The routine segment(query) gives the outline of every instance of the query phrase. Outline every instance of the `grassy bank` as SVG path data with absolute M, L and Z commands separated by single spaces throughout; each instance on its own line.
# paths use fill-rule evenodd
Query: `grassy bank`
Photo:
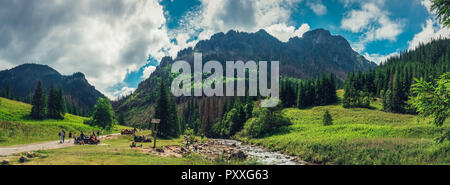
M 17 165 L 21 164 L 26 165 L 213 165 L 220 164 L 224 165 L 233 164 L 248 164 L 248 161 L 238 161 L 208 160 L 199 154 L 193 153 L 180 157 L 162 157 L 141 150 L 141 148 L 130 148 L 131 136 L 121 136 L 117 139 L 108 140 L 102 141 L 102 145 L 92 145 L 76 146 L 65 148 L 51 150 L 39 151 L 35 152 L 37 156 L 24 163 L 18 163 L 19 157 L 24 154 L 11 155 L 13 156 L 0 157 L 0 160 L 8 159 L 13 165 Z M 159 139 L 157 143 L 158 148 L 163 146 L 172 145 L 183 145 L 183 139 L 181 138 L 167 140 Z M 145 149 L 146 148 L 153 146 L 153 143 L 143 143 Z
M 25 144 L 59 139 L 58 134 L 63 128 L 67 133 L 70 131 L 79 133 L 81 130 L 85 132 L 99 131 L 102 128 L 93 127 L 82 123 L 89 118 L 66 114 L 64 120 L 51 120 L 51 119 L 40 121 L 31 119 L 30 117 L 31 105 L 16 101 L 0 98 L 0 146 L 7 146 L 21 144 Z M 105 134 L 113 132 L 118 132 L 123 126 L 116 126 L 114 129 L 108 132 L 105 131 Z
M 424 121 L 418 122 L 415 116 L 411 115 L 381 112 L 381 103 L 377 101 L 371 103 L 374 108 L 370 109 L 357 108 L 351 109 L 345 109 L 340 105 L 320 106 L 302 110 L 291 108 L 283 110 L 283 115 L 291 120 L 293 124 L 286 129 L 283 133 L 264 138 L 256 139 L 243 139 L 253 143 L 262 145 L 272 150 L 282 151 L 290 155 L 296 155 L 306 161 L 323 164 L 450 164 L 450 142 L 446 142 L 438 144 L 432 140 L 441 135 L 445 131 L 450 130 L 449 121 L 446 122 L 442 128 L 438 128 L 429 124 Z M 332 116 L 335 124 L 331 126 L 322 126 L 322 117 L 325 110 L 328 110 Z M 340 90 L 337 96 L 342 97 L 344 91 Z

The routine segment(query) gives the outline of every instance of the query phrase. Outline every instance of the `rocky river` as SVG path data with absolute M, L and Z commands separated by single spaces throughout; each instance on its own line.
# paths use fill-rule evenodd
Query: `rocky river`
M 222 148 L 226 148 L 230 150 L 234 151 L 234 153 L 241 151 L 245 154 L 247 158 L 251 158 L 256 159 L 260 163 L 271 165 L 303 165 L 308 164 L 304 161 L 300 160 L 296 157 L 291 156 L 284 154 L 280 152 L 276 152 L 270 151 L 260 146 L 243 144 L 241 141 L 234 140 L 220 139 L 211 139 L 208 144 L 213 144 L 211 145 L 215 146 L 210 148 L 219 148 L 219 150 Z M 225 149 L 222 153 L 227 151 Z M 216 147 L 221 146 L 223 147 Z

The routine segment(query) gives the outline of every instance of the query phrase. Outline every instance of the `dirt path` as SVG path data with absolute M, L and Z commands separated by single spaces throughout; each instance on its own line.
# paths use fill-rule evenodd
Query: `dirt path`
M 53 141 L 38 143 L 19 145 L 4 147 L 0 147 L 0 156 L 6 156 L 19 153 L 26 152 L 36 151 L 40 150 L 44 150 L 62 148 L 73 146 L 77 146 L 74 143 L 73 139 L 68 139 L 70 140 L 65 140 L 65 143 L 61 144 L 60 144 L 59 140 L 57 141 Z M 120 135 L 120 133 L 115 133 L 117 134 L 113 134 L 102 136 L 101 135 L 100 140 L 110 139 Z

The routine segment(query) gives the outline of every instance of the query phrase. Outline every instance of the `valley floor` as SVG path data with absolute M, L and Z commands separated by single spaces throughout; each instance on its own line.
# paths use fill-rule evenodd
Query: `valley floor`
M 418 121 L 415 115 L 389 113 L 381 111 L 381 105 L 380 101 L 373 101 L 371 109 L 358 108 L 346 109 L 339 104 L 326 106 L 320 106 L 301 110 L 294 108 L 283 109 L 283 115 L 291 120 L 293 124 L 280 133 L 268 137 L 256 139 L 240 138 L 246 142 L 264 146 L 271 150 L 284 152 L 289 155 L 297 156 L 305 161 L 318 164 L 416 164 L 450 164 L 450 142 L 438 143 L 433 140 L 450 130 L 450 119 L 441 127 L 436 127 L 424 121 Z M 329 111 L 332 116 L 334 125 L 329 126 L 323 126 L 322 119 L 325 110 Z M 343 91 L 339 90 L 338 96 L 343 97 Z
M 250 162 L 245 160 L 225 160 L 222 158 L 212 159 L 208 159 L 204 156 L 196 152 L 191 152 L 184 155 L 178 155 L 174 153 L 171 155 L 157 155 L 156 152 L 151 152 L 152 150 L 153 143 L 142 143 L 143 147 L 130 148 L 130 144 L 132 140 L 132 136 L 118 136 L 117 138 L 103 141 L 98 145 L 73 145 L 69 147 L 56 149 L 35 151 L 34 156 L 23 163 L 19 163 L 19 157 L 28 155 L 25 152 L 7 156 L 0 156 L 0 161 L 7 160 L 13 165 L 215 165 L 219 164 L 223 165 L 238 164 L 250 164 Z M 157 140 L 157 148 L 164 148 L 170 146 L 183 146 L 183 138 L 176 138 L 178 139 L 162 140 Z

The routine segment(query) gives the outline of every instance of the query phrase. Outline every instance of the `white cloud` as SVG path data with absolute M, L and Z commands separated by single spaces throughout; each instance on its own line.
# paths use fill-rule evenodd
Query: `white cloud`
M 149 66 L 145 68 L 144 67 L 143 74 L 142 78 L 145 79 L 149 77 L 156 69 L 156 67 L 154 66 Z
M 348 30 L 354 33 L 362 33 L 362 36 L 356 45 L 360 52 L 365 50 L 365 44 L 375 41 L 379 40 L 383 40 L 396 41 L 397 37 L 403 32 L 404 25 L 401 20 L 391 20 L 389 17 L 390 13 L 381 9 L 385 1 L 375 1 L 373 2 L 361 2 L 361 9 L 357 10 L 352 10 L 345 15 L 341 22 L 341 29 Z M 346 3 L 350 3 L 347 0 Z
M 125 87 L 122 88 L 122 89 L 114 91 L 113 93 L 114 97 L 124 97 L 131 94 L 132 93 L 136 90 L 135 88 Z
M 198 10 L 189 13 L 182 22 L 183 26 L 186 29 L 176 31 L 175 33 L 186 33 L 190 36 L 197 35 L 199 40 L 208 39 L 215 33 L 220 32 L 226 32 L 231 29 L 248 32 L 255 32 L 261 29 L 271 30 L 271 33 L 279 39 L 284 40 L 289 36 L 300 36 L 305 26 L 303 26 L 296 30 L 295 27 L 289 25 L 293 4 L 301 2 L 303 0 L 274 0 L 270 1 L 264 0 L 253 0 L 255 1 L 237 0 L 230 1 L 224 0 L 201 0 L 202 5 Z M 176 53 L 172 53 L 173 57 Z
M 287 26 L 286 24 L 282 23 L 280 24 L 275 24 L 270 26 L 264 29 L 268 32 L 268 33 L 279 39 L 279 40 L 283 42 L 287 42 L 290 38 L 295 37 L 302 37 L 302 35 L 306 32 L 310 30 L 310 26 L 307 24 L 303 24 L 298 28 L 297 29 L 293 26 Z
M 435 21 L 431 19 L 428 19 L 425 25 L 422 25 L 422 31 L 416 34 L 415 35 L 412 40 L 408 42 L 409 46 L 408 49 L 410 50 L 414 49 L 420 45 L 421 44 L 425 44 L 430 42 L 434 39 L 445 38 L 450 38 L 450 29 L 448 28 L 444 28 Z
M 325 15 L 327 12 L 327 7 L 323 5 L 320 1 L 316 1 L 318 2 L 307 2 L 307 6 L 309 6 L 314 13 L 319 16 Z
M 422 0 L 421 3 L 427 10 L 427 11 L 431 13 L 431 8 L 432 4 L 431 0 Z
M 133 90 L 133 88 L 124 87 L 119 90 L 111 90 L 118 84 L 122 85 L 127 72 L 136 71 L 145 64 L 148 55 L 159 61 L 164 56 L 170 55 L 174 57 L 179 50 L 195 45 L 199 40 L 208 39 L 215 33 L 235 29 L 240 31 L 253 32 L 266 28 L 276 37 L 283 41 L 295 36 L 300 36 L 310 28 L 305 24 L 296 29 L 290 21 L 293 4 L 303 0 L 256 0 L 252 1 L 240 0 L 201 0 L 201 6 L 197 9 L 187 13 L 178 30 L 167 30 L 163 7 L 159 4 L 160 0 L 138 0 L 116 1 L 112 0 L 98 1 L 85 0 L 73 1 L 49 0 L 44 2 L 36 0 L 34 1 L 0 1 L 0 12 L 6 15 L 0 17 L 2 36 L 0 40 L 0 68 L 8 68 L 17 65 L 30 58 L 38 59 L 40 63 L 49 65 L 64 74 L 71 74 L 75 72 L 83 72 L 90 83 L 106 95 L 111 98 Z M 144 78 L 150 75 L 153 69 L 149 67 L 144 70 Z M 30 30 L 23 30 L 23 25 L 29 25 Z M 175 39 L 177 43 L 172 43 L 170 39 Z M 7 20 L 11 17 L 18 17 L 13 20 Z M 193 36 L 197 36 L 197 40 L 192 40 Z M 22 5 L 27 2 L 27 6 Z
M 382 11 L 376 4 L 372 3 L 362 4 L 362 10 L 353 10 L 348 13 L 341 22 L 341 28 L 348 30 L 355 33 L 365 32 L 366 38 L 364 39 L 368 42 L 376 40 L 386 40 L 395 41 L 398 35 L 402 33 L 404 25 L 399 21 L 393 21 L 388 17 L 390 13 L 386 11 Z
M 368 54 L 366 51 L 363 55 L 364 57 L 370 61 L 372 61 L 379 65 L 379 64 L 383 63 L 388 59 L 391 57 L 395 56 L 399 56 L 399 53 L 397 52 L 392 53 L 387 55 L 375 54 L 377 53 L 373 54 Z
M 83 72 L 90 83 L 110 98 L 117 92 L 111 92 L 110 87 L 123 82 L 128 71 L 135 71 L 145 64 L 149 54 L 158 61 L 168 54 L 172 48 L 177 49 L 186 45 L 179 46 L 170 42 L 170 36 L 166 27 L 166 22 L 163 9 L 158 0 L 96 1 L 85 0 L 75 1 L 65 1 L 55 0 L 43 3 L 37 0 L 32 2 L 25 1 L 9 2 L 1 2 L 0 9 L 7 16 L 0 18 L 2 23 L 0 29 L 5 31 L 1 39 L 7 38 L 6 44 L 2 44 L 0 52 L 0 66 L 3 68 L 21 64 L 27 59 L 31 58 L 38 59 L 40 63 L 49 65 L 64 74 L 71 74 L 75 72 Z M 185 44 L 181 34 L 176 40 L 183 40 L 179 43 Z M 18 17 L 14 20 L 8 21 L 5 17 Z M 30 30 L 23 29 L 24 23 Z M 27 2 L 26 6 L 22 5 Z

